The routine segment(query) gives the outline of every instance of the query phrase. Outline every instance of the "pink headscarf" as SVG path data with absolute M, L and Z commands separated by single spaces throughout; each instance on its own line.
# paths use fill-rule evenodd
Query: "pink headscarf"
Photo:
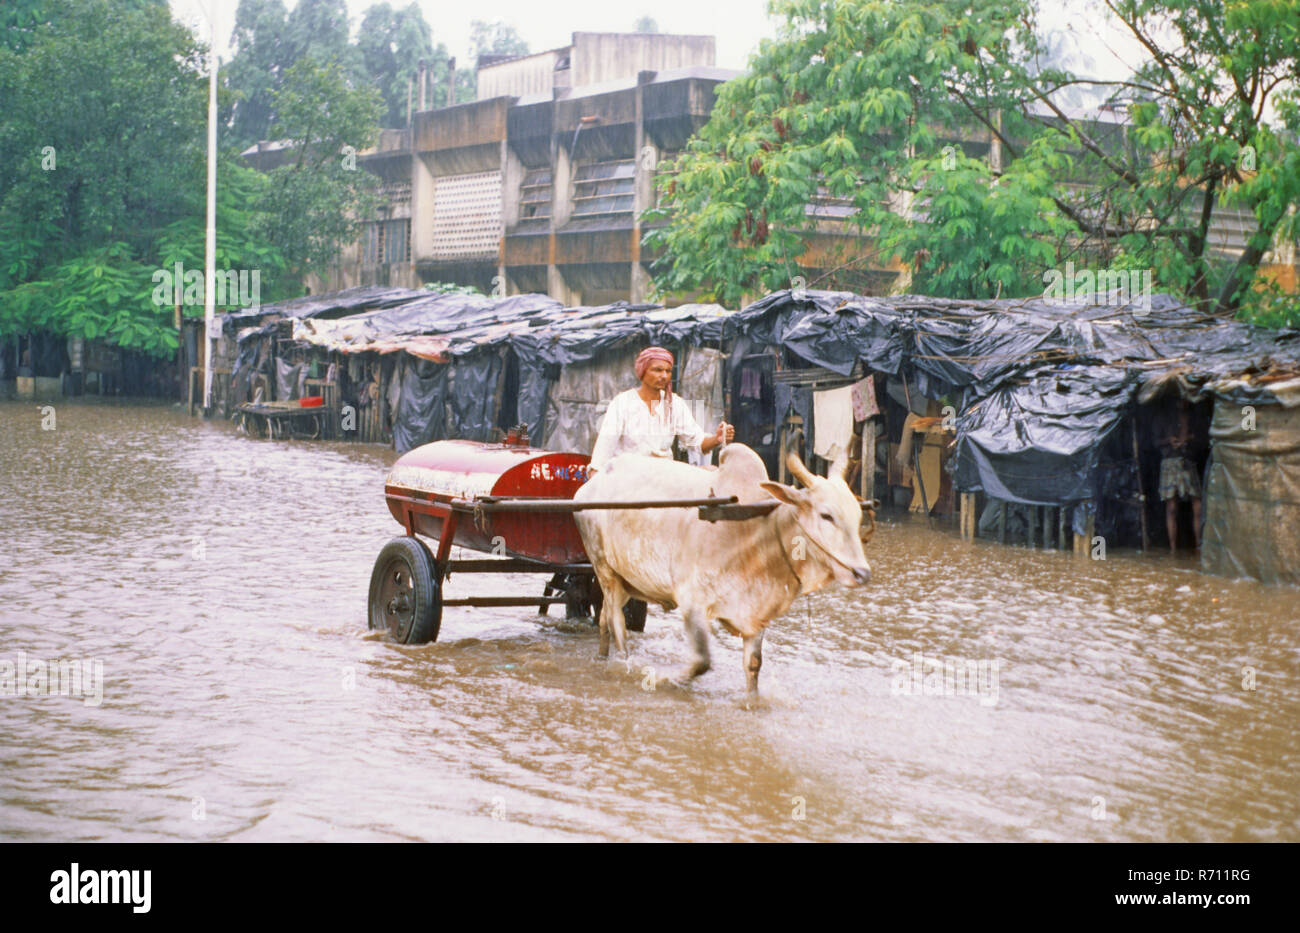
M 636 377 L 642 379 L 651 362 L 656 360 L 666 362 L 671 366 L 674 365 L 674 358 L 671 352 L 664 348 L 656 346 L 650 346 L 640 352 L 636 358 L 634 366 Z
M 674 359 L 672 353 L 663 347 L 650 346 L 640 352 L 636 358 L 634 366 L 635 373 L 638 379 L 642 379 L 652 361 L 662 361 L 674 366 Z M 659 414 L 663 417 L 667 417 L 671 422 L 672 398 L 671 383 L 665 392 L 665 410 Z

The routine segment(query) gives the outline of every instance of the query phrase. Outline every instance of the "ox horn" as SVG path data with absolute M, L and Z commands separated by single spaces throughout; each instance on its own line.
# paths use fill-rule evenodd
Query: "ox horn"
M 792 451 L 787 454 L 786 464 L 792 475 L 796 478 L 806 487 L 812 487 L 814 477 L 795 452 Z
M 847 449 L 837 447 L 835 456 L 828 472 L 828 476 L 838 476 L 843 479 L 847 478 L 849 466 L 849 459 Z

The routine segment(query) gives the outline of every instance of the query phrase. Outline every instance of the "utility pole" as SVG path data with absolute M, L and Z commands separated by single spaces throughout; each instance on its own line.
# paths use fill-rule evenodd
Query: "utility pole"
M 217 57 L 215 47 L 215 27 L 209 16 L 210 36 L 209 69 L 207 193 L 207 212 L 205 258 L 205 332 L 206 336 L 204 410 L 211 406 L 215 341 L 213 334 L 215 307 L 216 194 L 217 134 Z

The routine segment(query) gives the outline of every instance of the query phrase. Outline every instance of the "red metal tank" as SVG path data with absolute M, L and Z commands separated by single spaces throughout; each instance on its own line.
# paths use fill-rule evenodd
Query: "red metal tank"
M 531 497 L 570 500 L 587 478 L 588 455 L 552 452 L 514 444 L 490 444 L 461 440 L 446 440 L 423 445 L 404 454 L 394 464 L 384 483 L 386 499 L 393 517 L 410 532 L 441 540 L 444 526 L 455 510 L 451 542 L 464 547 L 551 563 L 579 563 L 587 560 L 572 513 L 466 511 L 463 503 L 505 497 Z

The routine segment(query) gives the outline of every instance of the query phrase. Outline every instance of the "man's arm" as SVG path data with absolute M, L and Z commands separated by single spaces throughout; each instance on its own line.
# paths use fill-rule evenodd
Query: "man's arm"
M 701 451 L 701 454 L 706 453 L 716 446 L 716 439 L 710 444 L 710 438 L 697 422 L 684 399 L 679 396 L 673 395 L 673 420 L 674 432 L 684 447 Z
M 621 407 L 616 396 L 607 409 L 603 419 L 601 427 L 589 461 L 589 472 L 597 470 L 604 466 L 612 456 L 618 439 L 622 432 Z

